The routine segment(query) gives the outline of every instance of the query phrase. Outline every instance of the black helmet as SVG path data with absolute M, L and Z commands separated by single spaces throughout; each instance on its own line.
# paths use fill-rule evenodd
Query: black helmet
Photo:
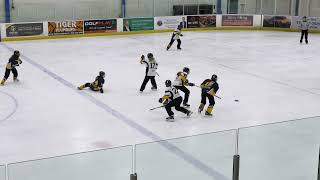
M 165 83 L 166 87 L 170 87 L 171 85 L 171 81 L 170 80 L 166 80 Z
M 17 50 L 15 50 L 14 53 L 14 55 L 19 56 L 20 56 L 20 52 Z
M 100 71 L 99 74 L 99 76 L 104 77 L 105 77 L 105 72 L 104 71 Z
M 215 83 L 216 82 L 218 77 L 217 76 L 216 74 L 213 74 L 211 78 L 211 81 L 212 79 Z
M 153 54 L 152 53 L 148 53 L 147 56 L 149 59 L 153 58 Z
M 183 69 L 183 73 L 184 71 L 187 75 L 188 74 L 190 73 L 190 69 L 188 67 L 184 67 Z

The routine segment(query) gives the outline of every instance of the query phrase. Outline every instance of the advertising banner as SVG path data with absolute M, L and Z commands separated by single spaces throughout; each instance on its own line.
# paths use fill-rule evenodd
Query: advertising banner
M 43 27 L 43 23 L 19 23 L 17 24 L 6 24 L 6 36 L 9 37 L 13 37 L 30 36 L 38 36 L 43 35 L 44 29 Z
M 320 28 L 320 17 L 308 17 L 307 19 L 310 24 L 310 29 L 319 30 Z M 298 29 L 300 28 L 301 20 L 302 22 L 302 17 L 295 16 L 293 17 L 292 18 L 291 28 Z
M 117 21 L 116 19 L 112 19 L 110 20 L 92 20 L 84 21 L 84 33 L 98 33 L 113 32 L 117 32 Z
M 222 18 L 222 26 L 253 26 L 253 16 L 251 15 L 223 15 Z
M 154 18 L 133 18 L 129 19 L 124 19 L 123 22 L 123 31 L 132 31 L 149 30 L 154 30 Z
M 187 26 L 187 24 L 186 17 L 182 16 L 166 16 L 162 17 L 155 17 L 154 20 L 154 26 L 156 30 L 163 29 L 173 29 L 177 28 L 178 25 L 182 25 L 183 28 L 186 28 Z
M 49 36 L 60 35 L 64 35 L 79 34 L 83 34 L 83 28 L 84 22 L 82 21 L 57 21 L 55 22 L 48 22 L 48 32 Z
M 290 28 L 291 24 L 291 20 L 290 16 L 273 16 L 265 15 L 264 18 L 263 23 L 263 27 L 269 27 L 286 28 Z
M 211 15 L 209 16 L 187 16 L 187 27 L 189 28 L 193 28 L 210 27 L 216 27 L 216 17 L 215 15 Z

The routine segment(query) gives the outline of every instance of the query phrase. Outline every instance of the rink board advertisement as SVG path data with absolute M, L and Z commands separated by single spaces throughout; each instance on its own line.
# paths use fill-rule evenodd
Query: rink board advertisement
M 113 32 L 117 32 L 117 21 L 116 19 L 112 19 L 110 20 L 90 20 L 84 21 L 84 33 L 98 33 Z
M 189 28 L 193 28 L 210 27 L 216 27 L 216 16 L 212 15 L 208 16 L 187 16 L 187 27 Z
M 43 23 L 20 23 L 16 24 L 6 24 L 5 29 L 6 27 L 6 36 L 9 37 L 13 37 L 30 36 L 38 36 L 43 35 L 44 32 Z
M 290 28 L 291 24 L 291 20 L 290 16 L 273 16 L 265 15 L 263 21 L 263 27 L 269 27 L 286 28 Z
M 58 35 L 64 35 L 79 34 L 83 34 L 83 28 L 84 22 L 82 21 L 56 21 L 54 22 L 48 22 L 48 32 L 49 36 Z
M 307 20 L 310 24 L 310 29 L 319 30 L 320 28 L 320 17 L 308 17 Z M 294 16 L 292 18 L 291 28 L 295 29 L 299 29 L 300 28 L 301 20 L 302 22 L 302 17 Z
M 222 18 L 222 26 L 253 26 L 253 16 L 249 15 L 223 15 Z
M 124 19 L 123 22 L 123 31 L 132 31 L 149 30 L 154 30 L 154 18 L 132 18 L 128 19 Z
M 154 20 L 154 27 L 156 30 L 163 29 L 173 29 L 177 28 L 178 25 L 182 25 L 183 28 L 186 28 L 187 26 L 186 17 L 182 16 L 166 16 L 164 17 L 155 17 Z

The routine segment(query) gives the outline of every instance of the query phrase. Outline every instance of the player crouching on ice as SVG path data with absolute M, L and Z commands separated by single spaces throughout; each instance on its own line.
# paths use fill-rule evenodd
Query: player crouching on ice
M 79 90 L 83 90 L 83 89 L 88 87 L 93 91 L 100 91 L 100 93 L 101 93 L 105 92 L 103 90 L 103 85 L 105 81 L 104 79 L 105 77 L 105 72 L 101 71 L 100 71 L 98 76 L 96 77 L 95 81 L 91 83 L 87 83 L 78 87 Z
M 190 116 L 192 113 L 192 112 L 180 106 L 182 102 L 182 98 L 179 94 L 177 89 L 174 87 L 172 87 L 171 82 L 170 80 L 166 80 L 165 83 L 167 90 L 166 89 L 165 94 L 163 97 L 159 99 L 159 103 L 163 103 L 166 110 L 169 116 L 169 117 L 166 118 L 167 121 L 172 122 L 174 121 L 174 114 L 171 109 L 173 107 L 175 107 L 176 110 L 184 113 L 188 115 L 186 116 Z
M 147 56 L 148 60 L 145 60 L 145 56 L 143 54 L 141 57 L 140 64 L 145 64 L 146 66 L 145 78 L 144 79 L 142 84 L 140 88 L 140 92 L 142 93 L 144 91 L 145 87 L 149 80 L 151 80 L 152 88 L 150 89 L 155 90 L 157 90 L 157 85 L 155 79 L 155 77 L 157 73 L 158 64 L 154 57 L 152 53 L 148 53 Z
M 209 100 L 209 105 L 205 113 L 205 115 L 210 116 L 212 116 L 213 106 L 214 108 L 215 102 L 214 97 L 218 90 L 219 90 L 219 86 L 217 82 L 217 75 L 213 74 L 215 75 L 212 75 L 211 79 L 206 79 L 201 85 L 202 92 L 201 95 L 201 103 L 199 107 L 198 111 L 200 114 L 203 110 L 206 103 L 206 98 L 210 99 Z
M 14 53 L 9 60 L 9 62 L 7 63 L 4 77 L 1 82 L 1 85 L 4 85 L 5 82 L 9 76 L 11 71 L 12 71 L 13 75 L 13 80 L 15 81 L 19 81 L 17 77 L 18 77 L 18 73 L 16 67 L 17 66 L 18 66 L 23 63 L 22 62 L 20 58 L 20 52 L 16 50 L 15 49 Z
M 179 24 L 176 30 L 175 28 L 175 30 L 172 35 L 170 43 L 168 45 L 166 50 L 169 50 L 172 45 L 173 44 L 176 39 L 178 43 L 177 45 L 177 49 L 180 50 L 181 50 L 181 43 L 180 36 L 184 36 L 181 34 L 181 30 L 182 28 Z
M 191 70 L 187 67 L 184 67 L 183 70 L 183 72 L 179 72 L 178 71 L 177 76 L 173 83 L 174 87 L 179 90 L 183 92 L 184 92 L 185 95 L 183 101 L 183 106 L 186 107 L 190 107 L 190 105 L 188 103 L 189 96 L 190 94 L 190 90 L 185 86 L 194 86 L 194 83 L 189 83 L 187 76 L 189 75 L 190 71 Z

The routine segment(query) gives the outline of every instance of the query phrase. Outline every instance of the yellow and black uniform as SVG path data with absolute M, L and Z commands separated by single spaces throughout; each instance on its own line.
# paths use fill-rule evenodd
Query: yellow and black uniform
M 199 107 L 199 112 L 200 114 L 203 110 L 206 103 L 206 98 L 210 99 L 209 100 L 209 105 L 205 113 L 207 115 L 211 116 L 212 114 L 213 108 L 215 104 L 215 102 L 214 97 L 218 90 L 219 90 L 219 86 L 217 82 L 216 83 L 217 77 L 216 75 L 213 75 L 211 79 L 206 79 L 201 85 L 202 92 L 201 95 L 201 103 Z
M 166 110 L 169 116 L 169 117 L 165 118 L 169 121 L 173 121 L 174 117 L 174 114 L 171 109 L 173 107 L 175 107 L 176 110 L 184 113 L 188 115 L 189 117 L 192 113 L 192 112 L 182 107 L 181 108 L 182 98 L 176 88 L 171 86 L 171 81 L 169 80 L 168 79 L 165 83 L 167 90 L 165 91 L 165 95 L 161 98 L 159 100 L 160 103 L 163 103 Z
M 173 33 L 170 41 L 167 47 L 167 50 L 169 50 L 176 39 L 178 43 L 177 45 L 177 49 L 180 50 L 181 50 L 181 43 L 180 36 L 184 36 L 181 34 L 181 30 L 182 28 L 179 24 L 177 28 L 178 29 L 175 29 Z
M 79 90 L 83 90 L 84 88 L 88 87 L 93 91 L 100 91 L 101 93 L 105 92 L 103 90 L 103 84 L 105 83 L 104 76 L 105 76 L 104 73 L 100 72 L 99 76 L 97 76 L 94 82 L 90 83 L 84 83 L 86 84 L 79 86 L 81 87 L 78 87 Z
M 1 81 L 1 85 L 4 85 L 5 81 L 7 80 L 10 75 L 11 70 L 13 74 L 13 79 L 14 81 L 18 81 L 17 76 L 18 78 L 18 73 L 16 67 L 17 66 L 19 66 L 22 62 L 20 58 L 19 58 L 20 56 L 20 52 L 18 51 L 14 51 L 14 53 L 9 60 L 9 61 L 6 66 L 5 74 L 3 80 Z
M 190 93 L 190 90 L 185 86 L 194 86 L 194 84 L 193 83 L 189 83 L 189 79 L 188 81 L 187 77 L 190 71 L 189 68 L 185 67 L 183 70 L 183 72 L 178 72 L 177 75 L 176 79 L 174 80 L 173 84 L 175 88 L 182 91 L 185 95 L 183 100 L 183 104 L 185 107 L 189 107 L 188 101 Z

